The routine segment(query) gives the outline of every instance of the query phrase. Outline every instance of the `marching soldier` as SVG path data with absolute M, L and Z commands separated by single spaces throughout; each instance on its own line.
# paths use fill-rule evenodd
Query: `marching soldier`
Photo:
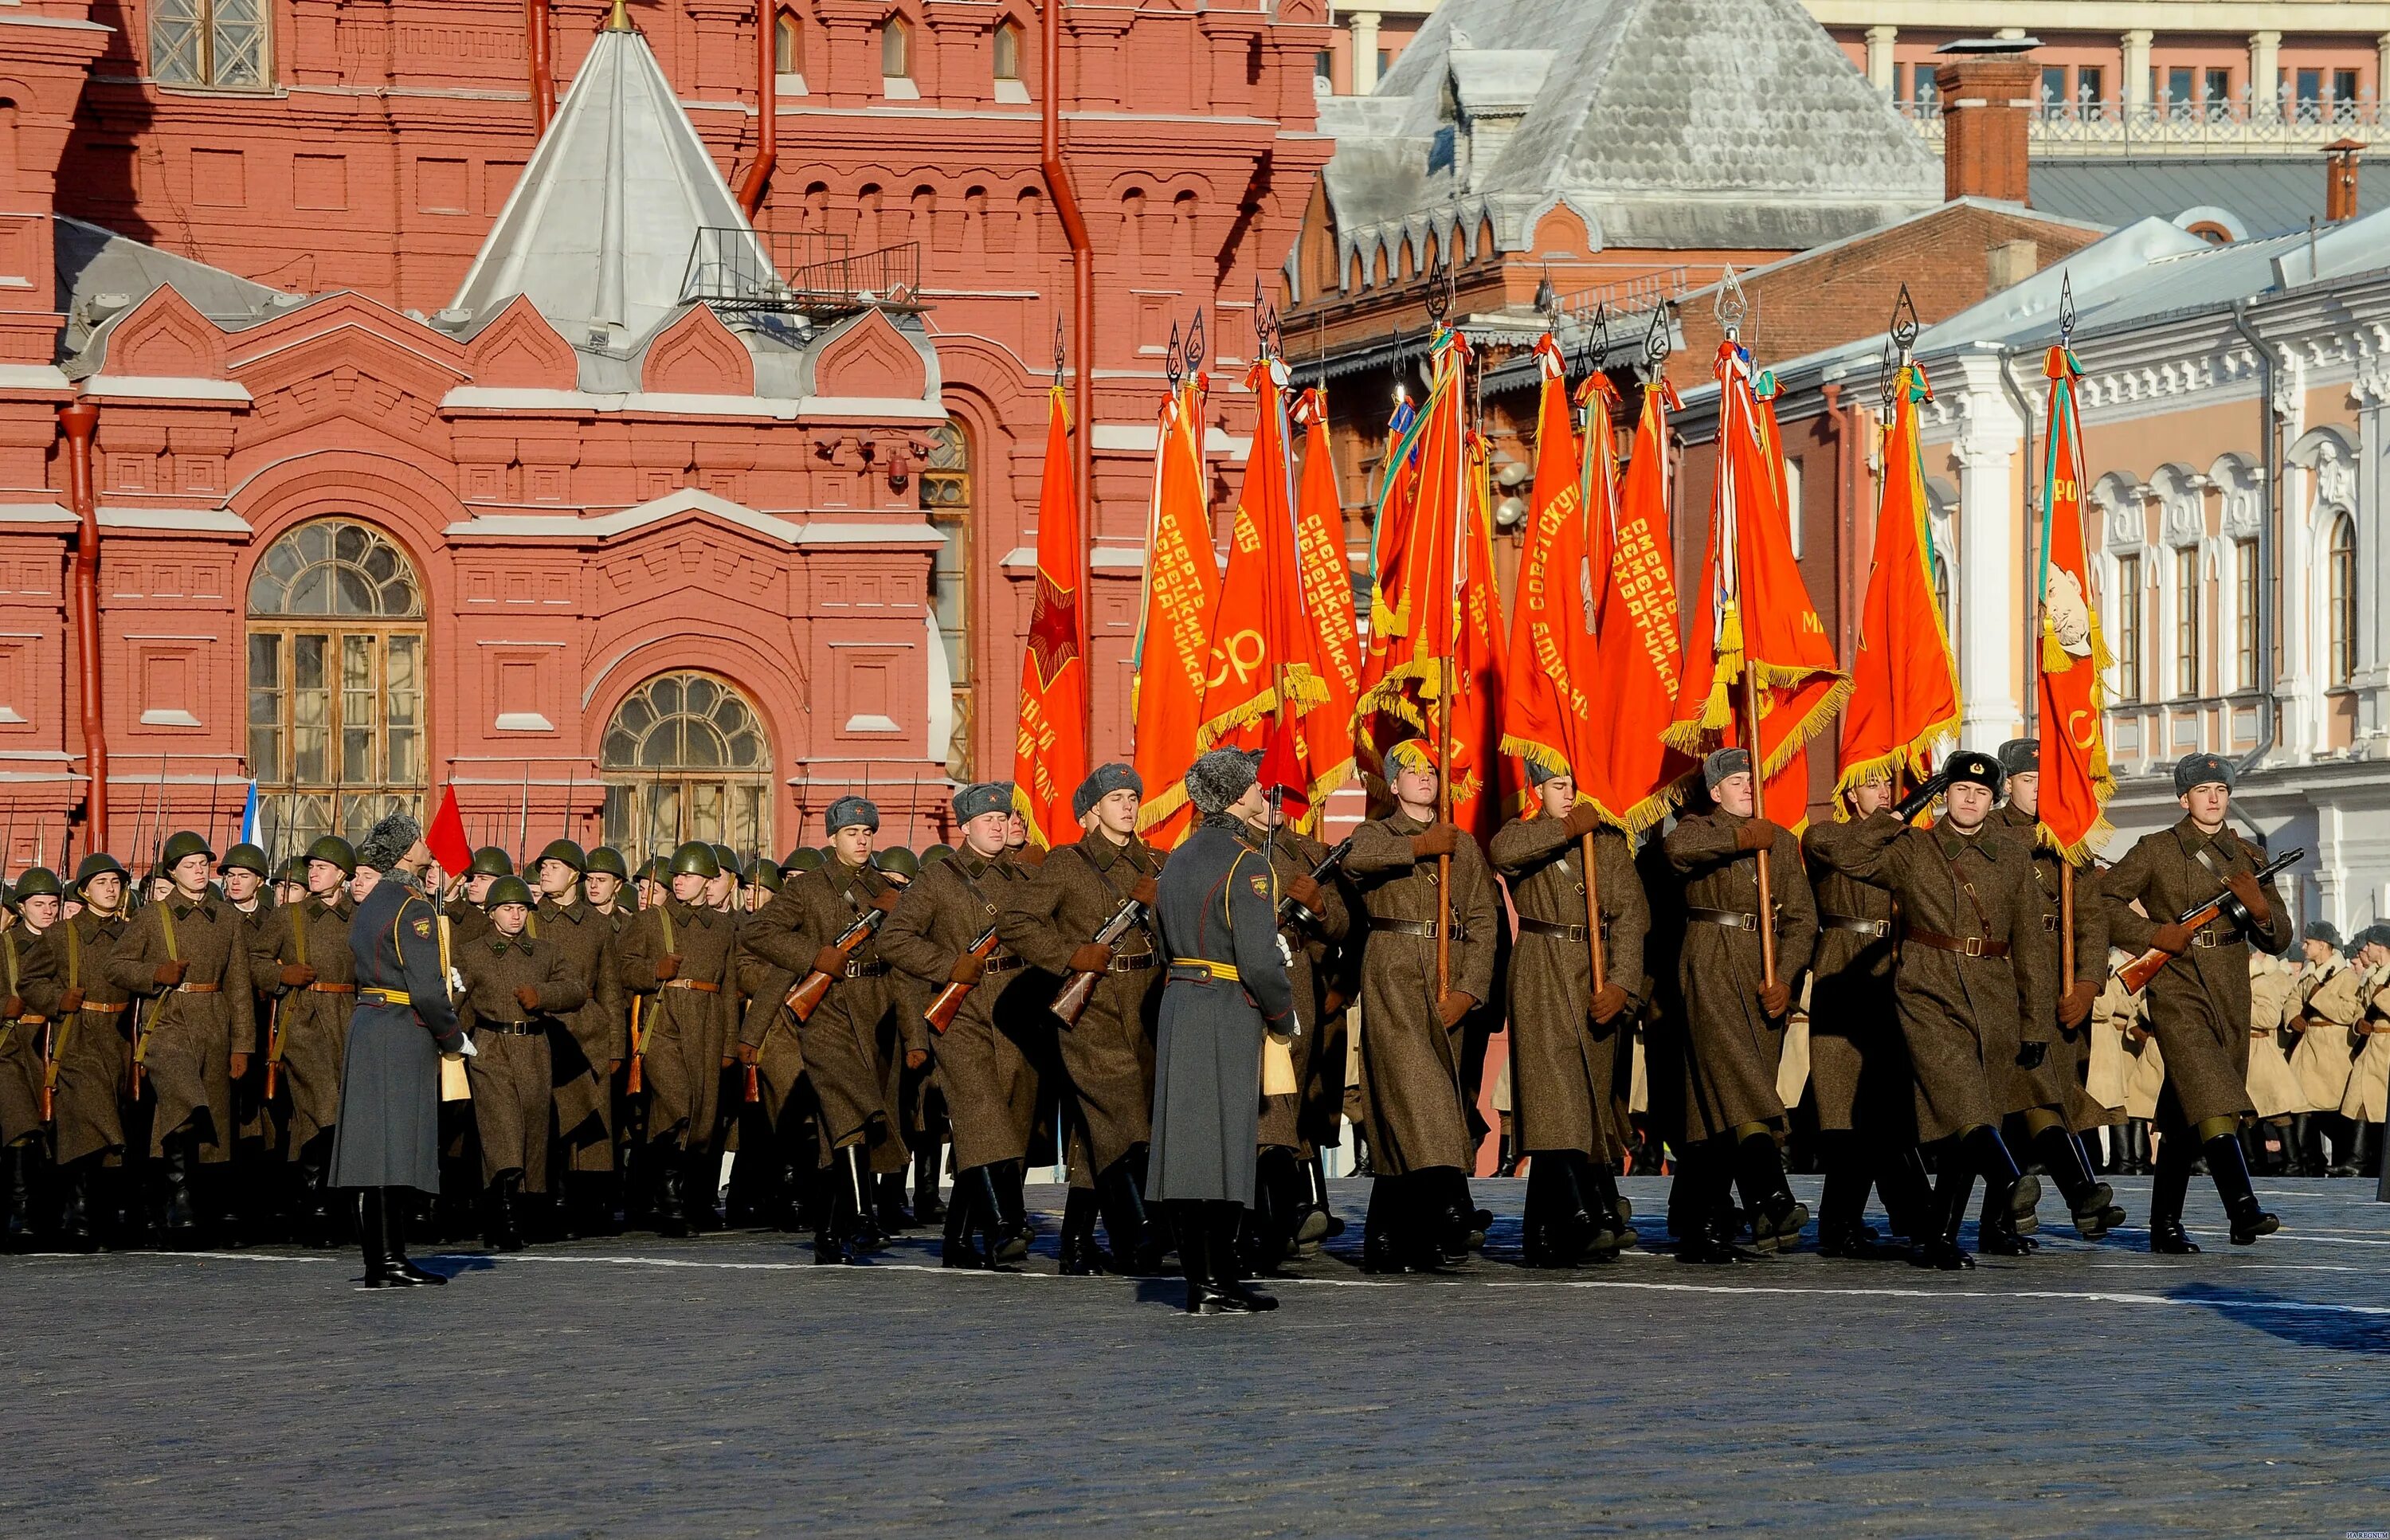
M 1569 1266 L 1589 1256 L 1610 1261 L 1634 1238 L 1619 1209 L 1613 1164 L 1626 1148 L 1623 1131 L 1614 1126 L 1614 1095 L 1625 1033 L 1644 995 L 1643 941 L 1651 917 L 1625 836 L 1602 821 L 1591 800 L 1580 800 L 1573 774 L 1529 760 L 1527 772 L 1540 802 L 1535 813 L 1507 822 L 1491 843 L 1492 863 L 1507 880 L 1520 930 L 1509 969 L 1511 1094 L 1516 1129 L 1514 1150 L 1531 1157 L 1524 1233 L 1528 1265 Z M 1592 835 L 1605 982 L 1593 988 L 1583 850 L 1586 836 Z
M 1111 1243 L 1111 1265 L 1124 1273 L 1147 1273 L 1158 1266 L 1163 1241 L 1146 1222 L 1144 1186 L 1150 1137 L 1155 1030 L 1163 978 L 1150 909 L 1164 858 L 1135 833 L 1144 786 L 1132 766 L 1116 763 L 1097 767 L 1073 792 L 1073 807 L 1084 831 L 1078 841 L 1050 850 L 1029 881 L 1011 889 L 997 925 L 1005 947 L 1034 967 L 1058 975 L 1100 974 L 1082 1016 L 1059 1033 L 1059 1055 L 1070 1089 L 1064 1102 L 1073 1137 L 1072 1185 L 1060 1241 L 1064 1272 L 1086 1275 L 1102 1270 L 1093 1236 L 1099 1212 Z M 1094 939 L 1124 906 L 1141 905 L 1137 923 L 1110 945 Z
M 2390 989 L 2390 930 L 2375 925 L 2359 933 L 2356 968 L 2364 971 L 2359 990 L 2366 1003 L 2365 1013 L 2351 1029 L 2358 1046 L 2339 1113 L 2352 1131 L 2352 1143 L 2345 1166 L 2351 1176 L 2378 1175 L 2384 1168 L 2384 1124 L 2390 1112 L 2390 998 L 2384 997 Z
M 122 1160 L 125 1144 L 120 1099 L 125 1076 L 132 1001 L 107 978 L 107 960 L 127 924 L 122 912 L 129 875 L 112 855 L 95 852 L 79 864 L 71 888 L 81 901 L 79 912 L 62 920 L 49 937 L 57 999 L 34 1002 L 54 1021 L 49 1072 L 53 1093 L 54 1157 L 64 1199 L 58 1240 L 65 1250 L 94 1251 L 118 1195 L 102 1190 L 101 1169 Z
M 957 791 L 953 802 L 961 843 L 951 857 L 924 868 L 880 932 L 880 955 L 926 988 L 967 990 L 934 1046 L 935 1076 L 950 1118 L 956 1172 L 955 1191 L 945 1217 L 943 1264 L 956 1268 L 999 1269 L 1018 1262 L 1027 1251 L 1026 1219 L 1022 1192 L 1026 1149 L 1037 1112 L 1038 1080 L 1017 1040 L 997 1024 L 998 997 L 1027 965 L 1003 946 L 996 925 L 1003 905 L 1028 877 L 1005 856 L 1012 792 L 1002 783 L 977 783 Z
M 1350 919 L 1335 871 L 1321 879 L 1312 876 L 1330 855 L 1322 842 L 1289 826 L 1283 807 L 1273 803 L 1268 814 L 1272 833 L 1265 840 L 1283 897 L 1295 905 L 1281 928 L 1301 1028 L 1288 1046 L 1295 1090 L 1262 1098 L 1255 1196 L 1251 1208 L 1253 1272 L 1269 1277 L 1294 1248 L 1315 1250 L 1329 1233 L 1324 1181 L 1316 1191 L 1310 1185 L 1318 1153 L 1310 1136 L 1313 1120 L 1306 1118 L 1330 1071 L 1319 1060 L 1326 1051 L 1340 1055 L 1332 1072 L 1341 1101 L 1344 1041 L 1341 1029 L 1331 1034 L 1328 995 L 1338 949 L 1349 934 Z
M 2302 1110 L 2293 1123 L 2305 1174 L 2354 1174 L 2354 1140 L 2338 1112 L 2347 1088 L 2357 1052 L 2354 1029 L 2364 1016 L 2361 970 L 2352 968 L 2344 955 L 2340 932 L 2327 921 L 2308 924 L 2301 943 L 2306 964 L 2297 982 L 2287 1024 L 2298 1038 L 2290 1057 L 2300 1087 Z M 2324 1140 L 2329 1130 L 2332 1149 L 2327 1158 Z
M 519 1198 L 546 1193 L 553 1080 L 552 1043 L 574 1041 L 570 1020 L 590 995 L 582 963 L 554 941 L 533 937 L 528 930 L 533 893 L 519 877 L 503 877 L 492 881 L 484 898 L 492 928 L 476 940 L 453 946 L 452 958 L 464 987 L 456 1017 L 476 1048 L 468 1064 L 487 1199 L 486 1238 L 492 1251 L 522 1251 Z
M 2295 1174 L 2297 1156 L 2292 1119 L 2302 1105 L 2299 1087 L 2281 1043 L 2290 1036 L 2286 1023 L 2294 1006 L 2296 966 L 2286 958 L 2253 950 L 2249 960 L 2252 1004 L 2251 1037 L 2246 1088 L 2259 1121 L 2242 1133 L 2253 1170 L 2269 1175 Z M 2268 1153 L 2268 1139 L 2273 1139 L 2280 1153 Z
M 2067 1203 L 2079 1236 L 2098 1239 L 2126 1219 L 2108 1184 L 2097 1181 L 2084 1154 L 2080 1136 L 2106 1124 L 2109 1114 L 2090 1099 L 2084 1088 L 2092 1008 L 2104 983 L 2108 942 L 2104 905 L 2098 899 L 2096 875 L 2079 871 L 2073 910 L 2074 977 L 2058 981 L 2055 1032 L 2040 1053 L 2024 1044 L 2006 1080 L 2003 1111 L 2021 1125 L 2024 1147 L 2055 1181 Z M 2061 857 L 2038 841 L 2039 739 L 2019 738 L 2003 744 L 1998 754 L 2008 798 L 1993 815 L 1995 826 L 2009 830 L 2029 849 L 2041 905 L 2038 923 L 2049 936 L 2058 937 L 2062 918 Z M 2007 1238 L 1996 1224 L 1985 1231 L 1987 1246 Z M 2049 950 L 2053 966 L 2062 959 L 2054 943 Z
M 553 1113 L 559 1157 L 556 1175 L 564 1191 L 567 1229 L 579 1237 L 612 1232 L 614 1159 L 612 1079 L 626 1056 L 625 1021 L 615 955 L 616 919 L 591 902 L 584 887 L 606 886 L 610 901 L 620 885 L 621 855 L 606 850 L 585 853 L 576 842 L 560 838 L 547 844 L 533 866 L 538 888 L 536 907 L 524 929 L 546 948 L 562 955 L 564 969 L 583 992 L 578 1005 L 553 1012 L 558 1027 L 548 1046 L 553 1077 Z M 612 856 L 613 874 L 597 870 L 600 854 Z M 526 1181 L 525 1191 L 546 1190 Z
M 263 1092 L 264 1055 L 252 1055 L 247 1074 L 235 1080 L 232 1089 L 237 1133 L 233 1161 L 225 1175 L 229 1185 L 227 1205 L 242 1233 L 257 1237 L 280 1238 L 283 1200 L 280 1180 L 288 1170 L 279 1152 L 272 1147 L 276 1129 Z M 263 851 L 252 843 L 241 842 L 229 846 L 217 862 L 218 887 L 225 902 L 243 919 L 243 943 L 252 954 L 276 906 L 267 882 L 271 866 Z M 270 1006 L 263 981 L 253 974 L 252 1017 L 262 1020 Z
M 307 896 L 307 858 L 303 853 L 291 856 L 286 861 L 272 885 L 273 896 L 277 906 L 299 903 Z
M 805 1228 L 808 1216 L 819 1218 L 818 1202 L 829 1195 L 817 1191 L 821 1148 L 816 1102 L 793 1014 L 784 1005 L 800 976 L 768 960 L 755 946 L 753 931 L 777 923 L 767 905 L 741 926 L 739 988 L 749 1002 L 742 1012 L 738 1058 L 755 1076 L 757 1105 L 747 1112 L 740 1130 L 740 1157 L 733 1172 L 734 1195 L 739 1187 L 739 1168 L 769 1161 L 769 1179 L 750 1174 L 769 1194 L 772 1225 L 794 1234 Z M 779 864 L 776 897 L 808 870 L 818 870 L 818 852 L 801 846 Z M 797 858 L 801 852 L 816 859 L 800 866 Z
M 1990 817 L 2003 781 L 1999 763 L 1990 755 L 1962 751 L 1898 807 L 1863 819 L 1812 830 L 1811 851 L 1831 869 L 1887 890 L 1901 915 L 1901 944 L 1895 969 L 1895 995 L 1915 1083 L 1917 1136 L 1943 1148 L 1938 1225 L 1916 1260 L 1947 1270 L 1974 1265 L 1956 1240 L 1978 1174 L 1994 1192 L 1985 1211 L 1994 1232 L 2029 1233 L 2040 1184 L 2022 1172 L 2002 1140 L 1997 1081 L 2008 1063 L 2042 1059 L 2056 1030 L 2056 938 L 2041 925 L 2041 900 L 2027 847 Z M 1910 824 L 1938 790 L 1946 798 L 1945 815 L 1932 830 Z
M 1186 1309 L 1191 1314 L 1250 1313 L 1276 1309 L 1277 1301 L 1246 1289 L 1236 1263 L 1236 1240 L 1242 1214 L 1255 1200 L 1259 1083 L 1265 1033 L 1299 1034 L 1298 996 L 1279 930 L 1279 887 L 1262 846 L 1269 811 L 1257 783 L 1254 757 L 1234 750 L 1214 750 L 1199 758 L 1184 775 L 1189 799 L 1203 817 L 1158 879 L 1155 914 L 1170 958 L 1159 1024 L 1150 1170 L 1154 1201 L 1168 1204 L 1187 1276 Z
M 1386 754 L 1396 808 L 1356 830 L 1345 865 L 1369 918 L 1362 992 L 1364 1121 L 1374 1178 L 1365 1228 L 1364 1268 L 1377 1272 L 1408 1271 L 1463 1259 L 1478 1228 L 1467 1184 L 1476 1153 L 1463 1096 L 1463 1024 L 1470 1012 L 1491 997 L 1495 983 L 1495 931 L 1500 913 L 1490 869 L 1474 840 L 1438 817 L 1440 764 L 1425 739 L 1398 742 Z M 1439 981 L 1436 939 L 1440 911 L 1448 917 L 1447 971 Z M 1440 882 L 1439 859 L 1450 857 L 1450 887 Z
M 62 891 L 54 872 L 37 866 L 25 871 L 7 892 L 0 915 L 0 1249 L 27 1250 L 39 1228 L 37 1208 L 48 1198 L 46 1128 L 42 1108 L 50 1048 L 50 1034 L 58 995 L 54 954 L 44 938 L 58 922 Z
M 888 1048 L 895 1034 L 888 965 L 871 936 L 846 953 L 836 945 L 839 936 L 872 912 L 893 913 L 903 887 L 873 866 L 872 846 L 880 820 L 877 807 L 861 797 L 843 796 L 832 803 L 826 817 L 831 853 L 819 868 L 790 879 L 742 932 L 745 946 L 795 981 L 820 972 L 833 980 L 819 1005 L 794 1030 L 819 1109 L 818 1169 L 828 1172 L 829 1202 L 818 1204 L 815 1242 L 818 1263 L 846 1263 L 881 1246 L 875 1174 L 903 1172 L 909 1163 L 890 1097 Z M 767 999 L 758 1010 L 787 1009 Z
M 134 1063 L 153 1101 L 149 1153 L 163 1163 L 159 1208 L 163 1233 L 170 1245 L 196 1245 L 200 1226 L 192 1189 L 196 1167 L 220 1166 L 230 1159 L 233 1133 L 231 1084 L 245 1074 L 257 1045 L 244 918 L 215 892 L 209 879 L 215 856 L 199 835 L 185 829 L 167 839 L 161 859 L 173 885 L 173 896 L 146 907 L 131 921 L 106 963 L 108 980 L 129 994 L 147 995 L 134 1038 Z
M 713 1221 L 713 1200 L 721 1161 L 722 1070 L 734 1063 L 737 1029 L 730 993 L 737 932 L 736 920 L 709 903 L 709 889 L 719 889 L 722 868 L 710 844 L 691 841 L 678 847 L 669 864 L 671 896 L 636 916 L 617 954 L 622 988 L 643 997 L 643 1079 L 649 1100 L 644 1160 L 662 1189 L 654 1215 L 659 1234 L 676 1238 Z
M 348 944 L 355 907 L 347 890 L 356 872 L 356 854 L 347 840 L 328 834 L 313 842 L 306 855 L 305 898 L 276 908 L 260 928 L 252 944 L 251 969 L 272 1010 L 265 1058 L 280 1089 L 281 1157 L 296 1182 L 295 1206 L 303 1236 L 313 1245 L 331 1244 L 328 1173 L 349 1023 L 355 1006 L 354 960 Z
M 1809 1214 L 1790 1190 L 1777 1137 L 1787 1118 L 1776 1088 L 1792 982 L 1809 964 L 1818 935 L 1815 905 L 1795 838 L 1758 813 L 1758 790 L 1747 751 L 1725 748 L 1707 756 L 1702 771 L 1715 808 L 1682 817 L 1662 842 L 1666 858 L 1679 877 L 1688 920 L 1678 958 L 1678 994 L 1684 1002 L 1682 1088 L 1685 1179 L 1692 1202 L 1677 1255 L 1680 1261 L 1714 1263 L 1734 1260 L 1729 1182 L 1741 1183 L 1756 1250 L 1771 1251 L 1794 1246 Z M 1768 851 L 1774 916 L 1759 915 L 1756 852 Z M 1776 927 L 1776 982 L 1765 982 L 1759 924 Z
M 476 849 L 462 878 L 461 892 L 453 892 L 443 909 L 450 922 L 452 944 L 474 939 L 490 928 L 484 903 L 491 884 L 500 878 L 515 875 L 511 859 L 505 851 L 493 845 Z
M 2261 1210 L 2237 1131 L 2253 1110 L 2245 1089 L 2250 1013 L 2247 956 L 2252 942 L 2268 951 L 2281 951 L 2292 934 L 2288 909 L 2273 887 L 2254 878 L 2263 856 L 2227 827 L 2233 770 L 2220 756 L 2202 753 L 2185 756 L 2175 767 L 2175 786 L 2186 816 L 2173 828 L 2144 836 L 2105 879 L 2111 934 L 2128 950 L 2163 949 L 2171 958 L 2149 985 L 2151 1028 L 2164 1053 L 2167 1078 L 2156 1110 L 2161 1140 L 2152 1188 L 2150 1231 L 2152 1252 L 2195 1252 L 2180 1221 L 2192 1161 L 2203 1149 L 2228 1214 L 2233 1244 L 2247 1245 L 2280 1228 L 2277 1217 Z M 2192 932 L 2172 918 L 2227 892 L 2239 907 Z

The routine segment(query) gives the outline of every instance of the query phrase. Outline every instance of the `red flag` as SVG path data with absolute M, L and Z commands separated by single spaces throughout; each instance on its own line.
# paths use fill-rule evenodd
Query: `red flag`
M 1352 736 L 1357 749 L 1379 758 L 1398 734 L 1383 716 L 1390 697 L 1387 678 L 1398 648 L 1407 645 L 1410 622 L 1405 608 L 1406 560 L 1420 478 L 1418 443 L 1425 425 L 1407 396 L 1400 396 L 1387 425 L 1386 453 L 1380 470 L 1379 489 L 1370 520 L 1371 544 L 1368 564 L 1370 600 Z M 1390 687 L 1397 695 L 1400 684 Z
M 2083 456 L 2075 391 L 2080 366 L 2063 345 L 2050 349 L 2044 372 L 2050 382 L 2046 430 L 2044 565 L 2040 580 L 2041 640 L 2037 686 L 2039 710 L 2040 840 L 2073 863 L 2085 866 L 2114 831 L 2103 812 L 2115 786 L 2104 743 L 2102 675 L 2112 661 L 2102 637 L 2096 608 L 2090 605 L 2081 507 Z
M 1076 828 L 1070 801 L 1087 772 L 1086 679 L 1078 627 L 1077 564 L 1082 537 L 1069 440 L 1070 426 L 1061 386 L 1052 387 L 1036 535 L 1036 582 L 1021 686 L 1020 719 L 1016 739 L 1014 800 L 1033 841 L 1050 848 L 1063 832 Z
M 1301 716 L 1326 702 L 1327 689 L 1316 662 L 1317 631 L 1306 611 L 1298 567 L 1294 504 L 1282 363 L 1266 357 L 1254 365 L 1246 379 L 1257 400 L 1255 434 L 1231 535 L 1230 549 L 1209 652 L 1210 672 L 1202 698 L 1198 746 L 1206 748 L 1227 740 L 1258 747 L 1260 730 L 1243 731 L 1265 715 Z
M 1350 776 L 1354 768 L 1353 715 L 1362 687 L 1359 635 L 1344 536 L 1344 519 L 1327 425 L 1325 396 L 1316 390 L 1304 391 L 1296 403 L 1295 418 L 1305 427 L 1305 448 L 1297 501 L 1297 541 L 1301 587 L 1317 630 L 1316 660 L 1326 694 L 1322 705 L 1303 720 L 1304 758 L 1313 778 L 1307 793 L 1311 808 L 1318 808 Z
M 1548 333 L 1536 347 L 1542 378 L 1532 509 L 1517 578 L 1509 652 L 1524 665 L 1504 697 L 1502 751 L 1555 773 L 1570 773 L 1581 792 L 1600 806 L 1608 800 L 1594 756 L 1600 684 L 1596 630 L 1601 598 L 1595 567 L 1588 533 L 1586 478 L 1572 424 L 1561 354 Z M 1605 445 L 1590 442 L 1607 435 L 1607 411 L 1597 393 L 1594 400 L 1599 417 L 1587 446 L 1593 462 L 1606 461 Z
M 1664 742 L 1663 735 L 1674 717 L 1680 665 L 1679 615 L 1669 534 L 1670 482 L 1665 411 L 1681 404 L 1664 376 L 1647 386 L 1619 495 L 1597 638 L 1600 701 L 1607 731 L 1601 742 L 1600 811 L 1631 835 L 1655 827 L 1682 796 L 1688 776 L 1699 767 Z
M 462 819 L 454 788 L 452 783 L 444 790 L 443 800 L 424 835 L 427 847 L 443 872 L 451 877 L 462 874 L 471 863 L 471 845 Z
M 1509 656 L 1492 552 L 1487 446 L 1483 437 L 1470 432 L 1465 441 L 1463 526 L 1456 553 L 1458 601 L 1452 612 L 1452 738 L 1455 764 L 1452 770 L 1451 821 L 1484 842 L 1491 840 L 1515 800 L 1517 777 L 1504 774 L 1508 764 L 1499 753 Z
M 1884 484 L 1858 641 L 1851 670 L 1853 688 L 1843 720 L 1838 792 L 1887 771 L 1927 775 L 1934 748 L 1959 732 L 1960 706 L 1955 662 L 1932 577 L 1932 548 L 1918 423 L 1918 403 L 1933 399 L 1921 368 L 1905 366 L 1897 381 L 1894 421 L 1884 444 Z
M 1201 444 L 1205 379 L 1200 372 L 1181 383 L 1162 407 L 1134 674 L 1134 764 L 1150 793 L 1139 811 L 1139 833 L 1155 848 L 1169 849 L 1183 838 L 1193 818 L 1184 789 L 1183 771 L 1196 755 L 1208 657 L 1219 593 L 1219 574 L 1209 517 Z

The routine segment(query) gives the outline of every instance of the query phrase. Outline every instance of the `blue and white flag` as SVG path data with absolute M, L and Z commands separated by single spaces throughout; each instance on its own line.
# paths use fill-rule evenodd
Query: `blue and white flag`
M 256 782 L 252 780 L 249 785 L 246 802 L 239 827 L 238 842 L 255 844 L 258 839 L 259 799 Z

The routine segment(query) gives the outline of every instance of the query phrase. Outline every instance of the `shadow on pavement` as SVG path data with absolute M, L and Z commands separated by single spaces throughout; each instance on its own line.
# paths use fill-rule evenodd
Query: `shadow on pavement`
M 2363 1315 L 2248 1289 L 2193 1283 L 2168 1291 L 2169 1298 L 2203 1305 L 2235 1323 L 2257 1329 L 2294 1345 L 2373 1355 L 2390 1355 L 2390 1315 Z

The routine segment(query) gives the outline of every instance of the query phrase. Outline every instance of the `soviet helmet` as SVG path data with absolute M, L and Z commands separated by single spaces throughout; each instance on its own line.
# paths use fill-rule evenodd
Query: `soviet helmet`
M 204 855 L 212 860 L 215 856 L 204 838 L 197 831 L 182 830 L 171 835 L 165 841 L 158 863 L 161 875 L 171 871 L 178 863 L 194 855 Z
M 349 841 L 338 835 L 327 835 L 315 841 L 306 852 L 305 861 L 320 861 L 335 866 L 347 874 L 353 875 L 357 862 L 354 849 Z M 304 871 L 303 865 L 300 875 L 303 880 Z
M 586 865 L 582 868 L 586 874 L 606 874 L 624 881 L 629 881 L 629 872 L 623 853 L 612 846 L 600 845 L 587 852 Z
M 689 841 L 679 846 L 670 859 L 669 876 L 696 875 L 711 879 L 720 875 L 721 865 L 713 845 L 701 841 Z
M 485 846 L 475 850 L 465 874 L 469 877 L 504 877 L 515 875 L 512 861 L 504 850 L 494 846 Z
M 219 860 L 219 871 L 237 869 L 248 870 L 263 879 L 270 875 L 270 861 L 264 852 L 255 844 L 245 841 L 232 845 Z
M 129 873 L 114 856 L 104 852 L 87 853 L 77 866 L 72 885 L 79 894 L 91 879 L 101 875 L 112 874 L 130 882 Z
M 740 872 L 742 864 L 736 851 L 728 845 L 714 841 L 710 847 L 714 856 L 718 872 L 727 872 L 735 875 Z
M 955 853 L 954 847 L 944 842 L 938 842 L 931 845 L 920 853 L 919 862 L 923 869 L 953 857 Z
M 921 864 L 919 857 L 909 849 L 900 845 L 874 852 L 871 862 L 880 872 L 908 882 L 919 874 Z
M 783 888 L 783 878 L 779 867 L 768 858 L 759 856 L 753 864 L 748 877 L 749 883 L 776 893 Z
M 8 893 L 7 902 L 12 907 L 20 906 L 24 900 L 37 896 L 64 897 L 63 889 L 56 874 L 46 867 L 35 866 L 26 870 L 16 879 Z
M 495 879 L 482 904 L 485 911 L 508 904 L 530 905 L 534 902 L 529 885 L 520 878 L 509 875 Z
M 577 843 L 568 839 L 560 839 L 552 841 L 543 849 L 533 865 L 553 860 L 562 863 L 577 872 L 585 872 L 590 869 L 588 856 Z
M 784 877 L 790 874 L 816 871 L 821 868 L 823 858 L 820 851 L 816 847 L 799 846 L 791 850 L 779 866 Z

